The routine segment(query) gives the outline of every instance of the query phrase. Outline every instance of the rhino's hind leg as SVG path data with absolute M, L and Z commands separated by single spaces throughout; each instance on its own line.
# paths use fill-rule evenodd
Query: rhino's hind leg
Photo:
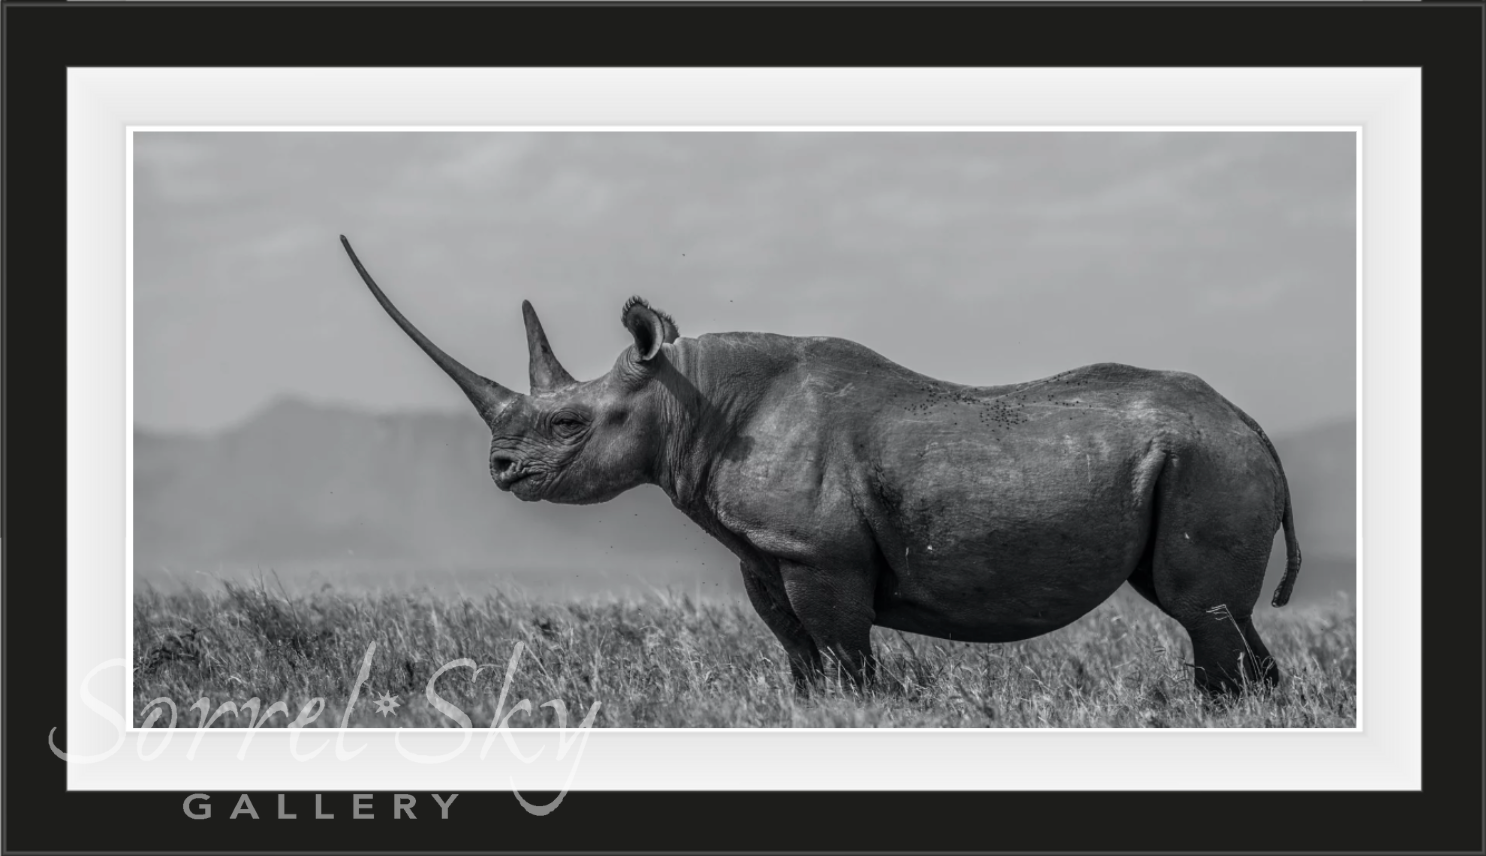
M 877 665 L 872 653 L 870 636 L 875 614 L 873 603 L 874 579 L 860 571 L 828 571 L 782 561 L 780 568 L 790 605 L 818 647 L 830 659 L 827 668 L 838 668 L 857 688 L 865 688 L 875 682 Z
M 1252 624 L 1252 613 L 1259 596 L 1280 512 L 1274 487 L 1261 479 L 1245 478 L 1246 470 L 1231 463 L 1233 456 L 1217 453 L 1178 455 L 1169 460 L 1158 484 L 1154 550 L 1150 583 L 1160 607 L 1185 627 L 1191 639 L 1196 685 L 1211 695 L 1235 693 L 1279 684 L 1280 671 Z
M 1192 640 L 1196 685 L 1210 695 L 1235 695 L 1247 690 L 1257 690 L 1264 686 L 1275 687 L 1279 682 L 1281 672 L 1253 627 L 1251 618 L 1223 617 L 1213 614 L 1184 624 Z
M 1280 679 L 1280 670 L 1266 646 L 1254 628 L 1251 617 L 1237 621 L 1243 630 L 1249 653 L 1251 654 L 1260 678 L 1264 683 L 1271 687 L 1278 686 Z
M 811 684 L 821 673 L 821 657 L 816 644 L 801 622 L 790 609 L 788 603 L 781 603 L 768 589 L 762 578 L 745 564 L 743 568 L 745 588 L 756 611 L 783 646 L 789 659 L 794 686 L 797 693 L 808 694 Z

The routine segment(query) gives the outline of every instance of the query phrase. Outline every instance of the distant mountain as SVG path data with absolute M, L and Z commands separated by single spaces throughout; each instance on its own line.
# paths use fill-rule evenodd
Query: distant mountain
M 1338 591 L 1353 595 L 1356 589 L 1356 420 L 1347 418 L 1272 439 L 1284 467 L 1291 492 L 1296 531 L 1303 552 L 1302 570 L 1293 595 L 1296 602 L 1329 596 Z M 1264 599 L 1282 575 L 1285 555 L 1283 540 L 1277 537 L 1271 556 Z
M 244 423 L 212 437 L 176 437 L 135 430 L 135 558 L 137 573 L 148 575 L 163 568 L 332 568 L 349 571 L 400 568 L 406 573 L 483 568 L 517 574 L 541 570 L 570 578 L 623 572 L 653 577 L 658 584 L 699 579 L 714 583 L 737 579 L 736 561 L 681 514 L 658 489 L 647 485 L 599 507 L 525 503 L 496 490 L 485 469 L 490 433 L 473 413 L 377 414 L 283 398 Z
M 1290 487 L 1297 532 L 1304 556 L 1355 559 L 1356 525 L 1356 422 L 1351 418 L 1285 436 L 1272 438 L 1283 464 Z
M 522 502 L 493 488 L 486 470 L 489 432 L 473 413 L 379 414 L 282 398 L 244 423 L 213 436 L 191 438 L 135 430 L 135 573 L 148 577 L 164 568 L 335 568 L 347 572 L 394 569 L 405 575 L 476 570 L 582 582 L 619 574 L 659 585 L 705 583 L 719 590 L 742 590 L 735 559 L 676 510 L 657 488 L 644 486 L 603 505 L 571 506 Z M 1291 482 L 1298 528 L 1310 570 L 1313 560 L 1350 563 L 1353 553 L 1353 430 L 1351 421 L 1275 439 Z M 1302 592 L 1324 581 L 1303 578 Z M 1274 556 L 1283 565 L 1283 547 Z

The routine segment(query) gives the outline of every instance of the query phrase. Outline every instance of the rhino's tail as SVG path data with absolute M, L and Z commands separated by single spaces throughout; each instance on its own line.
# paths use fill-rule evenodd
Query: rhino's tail
M 1287 559 L 1285 572 L 1272 598 L 1272 606 L 1281 607 L 1288 603 L 1301 566 L 1301 551 L 1294 529 L 1292 506 L 1287 484 L 1285 490 L 1285 506 L 1283 516 L 1283 527 L 1286 541 Z M 1279 461 L 1277 454 L 1275 457 L 1277 465 Z
M 1291 496 L 1281 460 L 1274 446 L 1258 423 L 1237 407 L 1233 406 L 1238 415 L 1259 437 L 1270 454 L 1279 473 L 1284 494 L 1284 506 L 1282 518 L 1282 524 L 1285 537 L 1287 558 L 1285 572 L 1273 595 L 1271 603 L 1273 607 L 1281 607 L 1287 604 L 1298 576 L 1302 560 L 1301 551 L 1295 532 Z

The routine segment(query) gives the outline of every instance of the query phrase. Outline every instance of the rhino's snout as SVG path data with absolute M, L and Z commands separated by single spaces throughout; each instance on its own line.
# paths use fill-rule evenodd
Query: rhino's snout
M 490 471 L 493 479 L 498 487 L 502 490 L 509 491 L 515 483 L 526 477 L 529 473 L 526 467 L 513 456 L 502 454 L 494 454 L 490 460 Z

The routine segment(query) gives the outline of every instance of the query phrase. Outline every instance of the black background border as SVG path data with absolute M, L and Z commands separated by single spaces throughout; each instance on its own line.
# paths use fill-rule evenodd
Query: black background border
M 611 851 L 615 850 L 1052 851 L 1482 851 L 1482 8 L 1477 3 L 1024 4 L 802 5 L 353 4 L 6 3 L 4 7 L 4 155 L 3 574 L 4 612 L 4 851 Z M 544 819 L 527 814 L 508 791 L 464 792 L 445 821 L 350 821 L 350 794 L 325 794 L 337 821 L 274 821 L 275 795 L 253 793 L 262 821 L 226 819 L 238 794 L 213 792 L 213 819 L 192 822 L 180 808 L 185 792 L 65 792 L 64 764 L 46 749 L 46 734 L 64 721 L 66 499 L 65 68 L 75 66 L 493 66 L 1390 66 L 1423 68 L 1424 391 L 1424 789 L 1420 792 L 568 793 L 559 809 Z

